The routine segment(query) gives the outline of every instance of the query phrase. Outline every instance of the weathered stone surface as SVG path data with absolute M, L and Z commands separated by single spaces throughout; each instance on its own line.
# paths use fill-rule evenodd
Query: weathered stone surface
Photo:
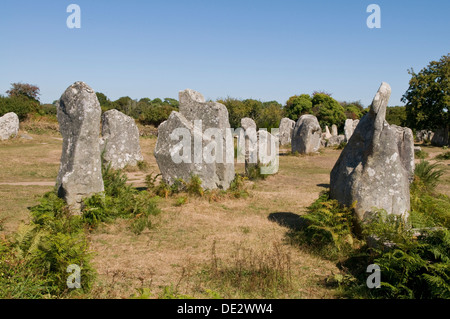
M 6 140 L 12 137 L 13 137 L 17 136 L 19 129 L 19 119 L 18 117 L 15 113 L 11 112 L 10 113 L 6 113 L 4 116 L 0 117 L 0 140 Z
M 338 136 L 338 129 L 336 125 L 334 123 L 332 126 L 332 130 L 331 132 L 332 136 Z
M 296 122 L 288 118 L 284 118 L 280 120 L 279 131 L 279 139 L 280 145 L 286 145 L 291 144 L 293 130 Z
M 345 142 L 345 136 L 343 135 L 339 135 L 337 136 L 333 136 L 327 141 L 326 146 L 327 147 L 339 146 L 341 143 Z
M 61 164 L 56 184 L 59 196 L 65 199 L 68 205 L 75 210 L 79 210 L 83 199 L 92 195 L 103 191 L 104 187 L 101 170 L 101 156 L 99 144 L 101 109 L 96 94 L 88 85 L 83 82 L 76 82 L 67 89 L 60 98 L 57 109 L 57 115 L 61 133 L 63 138 L 63 143 L 61 160 Z
M 248 177 L 253 169 L 257 169 L 258 165 L 258 134 L 256 130 L 257 128 L 256 124 L 253 119 L 249 118 L 241 118 L 241 127 L 243 128 L 245 136 L 244 135 L 245 142 L 244 146 L 245 168 L 245 173 Z
M 262 174 L 273 174 L 278 171 L 279 161 L 278 155 L 279 153 L 279 139 L 274 135 L 265 130 L 260 129 L 257 134 L 258 146 L 257 144 L 258 156 L 258 163 Z
M 207 189 L 228 189 L 235 176 L 233 155 L 234 155 L 233 139 L 231 134 L 227 108 L 223 105 L 215 102 L 205 102 L 203 95 L 190 89 L 179 92 L 180 103 L 179 112 L 172 112 L 168 119 L 158 127 L 158 138 L 154 153 L 156 159 L 164 181 L 172 185 L 179 177 L 188 183 L 192 175 L 197 175 L 202 181 L 202 188 Z M 204 152 L 213 149 L 217 159 L 211 162 L 206 161 Z M 187 145 L 190 145 L 190 150 L 180 146 L 183 140 L 187 140 Z M 221 136 L 208 133 L 212 129 L 217 129 Z M 182 154 L 180 162 L 174 161 L 174 155 Z M 184 129 L 188 136 L 174 134 Z
M 348 119 L 345 121 L 344 132 L 344 133 L 346 141 L 347 142 L 349 141 L 353 133 L 353 121 L 352 119 Z
M 242 118 L 241 121 L 241 127 L 245 130 L 249 130 L 247 129 L 253 128 L 256 132 L 257 127 L 255 121 L 253 119 L 249 118 Z
M 386 83 L 382 83 L 373 101 L 369 112 L 361 120 L 347 145 L 342 152 L 330 175 L 330 196 L 345 205 L 349 206 L 356 202 L 355 212 L 359 220 L 365 220 L 377 209 L 384 209 L 389 214 L 401 215 L 407 218 L 410 207 L 410 198 L 409 185 L 413 177 L 414 167 L 414 152 L 413 135 L 410 129 L 388 124 L 385 119 L 387 105 L 391 92 L 390 86 Z
M 352 133 L 352 135 L 354 131 L 359 123 L 359 122 L 358 118 L 357 120 L 353 120 Z
M 450 145 L 449 144 L 449 127 L 445 127 L 447 128 L 443 128 L 437 129 L 434 133 L 434 134 L 431 139 L 431 141 L 432 145 L 441 147 Z
M 427 140 L 431 140 L 431 138 L 430 137 L 432 132 L 430 131 L 425 130 L 421 130 L 416 133 L 416 141 L 419 142 L 423 142 Z
M 113 109 L 106 112 L 102 115 L 102 137 L 100 140 L 100 147 L 106 163 L 111 165 L 112 169 L 122 169 L 126 166 L 136 166 L 138 162 L 143 160 L 143 158 L 139 142 L 139 131 L 134 119 L 117 110 Z
M 291 145 L 292 145 L 292 153 L 297 152 L 301 154 L 307 154 L 317 152 L 321 146 L 322 132 L 321 128 L 317 119 L 315 116 L 309 114 L 305 115 L 302 115 L 297 122 L 294 128 Z
M 333 135 L 331 134 L 328 126 L 326 126 L 325 129 L 324 138 L 326 139 L 330 139 Z

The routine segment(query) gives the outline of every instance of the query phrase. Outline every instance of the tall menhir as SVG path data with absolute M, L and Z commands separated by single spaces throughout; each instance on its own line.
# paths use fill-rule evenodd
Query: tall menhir
M 101 110 L 99 102 L 93 89 L 83 82 L 76 82 L 67 89 L 60 98 L 57 109 L 57 115 L 61 133 L 63 138 L 63 143 L 60 169 L 57 178 L 56 185 L 59 196 L 64 199 L 71 208 L 75 211 L 80 211 L 82 200 L 87 197 L 104 191 L 104 186 L 102 177 L 101 160 L 101 156 L 99 143 Z

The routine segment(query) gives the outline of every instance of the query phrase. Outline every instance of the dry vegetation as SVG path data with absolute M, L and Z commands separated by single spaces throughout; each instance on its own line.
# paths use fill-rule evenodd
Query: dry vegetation
M 159 199 L 158 205 L 163 211 L 158 217 L 156 227 L 136 235 L 127 228 L 124 221 L 117 220 L 113 223 L 102 225 L 90 234 L 90 247 L 95 254 L 94 265 L 98 273 L 96 284 L 88 297 L 99 298 L 128 298 L 134 294 L 139 296 L 146 294 L 152 298 L 164 296 L 188 296 L 196 298 L 268 298 L 336 298 L 335 291 L 326 285 L 326 277 L 340 272 L 335 263 L 312 254 L 290 243 L 287 233 L 297 226 L 298 218 L 329 184 L 329 173 L 340 154 L 339 150 L 328 149 L 315 156 L 281 155 L 279 173 L 259 181 L 245 183 L 250 194 L 248 198 L 233 199 L 224 197 L 215 201 L 189 196 L 185 204 L 177 205 L 178 196 Z M 2 202 L 0 209 L 0 235 L 5 235 L 15 230 L 22 220 L 27 221 L 29 217 L 28 207 L 36 204 L 41 195 L 52 189 L 58 171 L 62 140 L 54 131 L 43 124 L 42 132 L 27 131 L 33 140 L 17 139 L 0 142 L 0 195 Z M 145 176 L 150 173 L 159 173 L 153 153 L 156 138 L 143 137 L 140 142 L 146 164 L 140 169 L 126 169 L 129 179 L 135 187 L 145 187 Z M 450 196 L 450 168 L 447 169 L 438 190 Z M 443 148 L 423 147 L 432 163 L 435 156 L 444 152 Z M 243 172 L 243 165 L 237 165 L 237 172 Z M 442 163 L 448 168 L 450 164 L 448 160 Z

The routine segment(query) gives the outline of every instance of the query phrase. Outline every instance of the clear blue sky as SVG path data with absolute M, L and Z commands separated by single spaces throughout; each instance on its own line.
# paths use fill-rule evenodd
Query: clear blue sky
M 361 100 L 365 106 L 369 105 L 381 82 L 389 82 L 393 91 L 389 105 L 401 105 L 400 98 L 408 87 L 409 76 L 407 70 L 413 67 L 417 72 L 429 63 L 450 52 L 450 0 L 415 1 L 411 0 L 374 0 L 312 1 L 290 0 L 169 0 L 154 1 L 134 0 L 121 1 L 103 0 L 42 0 L 38 1 L 2 0 L 0 4 L 0 94 L 5 94 L 12 82 L 23 82 L 39 85 L 42 94 L 41 101 L 45 103 L 58 99 L 67 87 L 75 81 L 84 81 L 97 91 L 105 93 L 112 100 L 127 95 L 133 98 L 178 97 L 178 91 L 188 88 L 196 90 L 213 100 L 223 97 L 254 98 L 265 101 L 276 100 L 283 104 L 292 95 L 322 90 L 329 92 L 338 100 Z M 81 6 L 81 29 L 70 29 L 66 27 L 67 7 L 71 2 Z M 381 29 L 368 29 L 366 7 L 373 2 L 381 7 Z

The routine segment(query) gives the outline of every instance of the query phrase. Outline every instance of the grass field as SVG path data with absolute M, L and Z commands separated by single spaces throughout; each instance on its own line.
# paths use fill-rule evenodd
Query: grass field
M 326 278 L 340 271 L 334 263 L 305 251 L 290 242 L 288 232 L 296 226 L 297 219 L 329 184 L 329 174 L 340 153 L 338 150 L 326 149 L 314 156 L 280 155 L 280 169 L 277 174 L 256 182 L 245 181 L 250 197 L 237 199 L 221 198 L 215 201 L 207 198 L 188 197 L 187 202 L 180 206 L 176 205 L 178 197 L 160 198 L 158 204 L 162 211 L 158 218 L 156 227 L 139 235 L 132 233 L 121 220 L 102 225 L 90 234 L 90 247 L 95 254 L 94 263 L 98 273 L 98 280 L 88 298 L 128 298 L 132 295 L 145 293 L 154 298 L 168 295 L 179 295 L 200 298 L 336 298 L 336 291 L 326 284 Z M 29 219 L 28 207 L 37 204 L 39 197 L 52 189 L 58 172 L 62 143 L 60 136 L 40 130 L 35 134 L 28 132 L 32 140 L 16 139 L 0 142 L 0 197 L 2 201 L 0 208 L 1 235 L 7 235 L 16 229 L 20 223 Z M 141 146 L 147 167 L 146 171 L 128 170 L 129 181 L 136 187 L 144 187 L 145 175 L 160 173 L 153 154 L 156 138 L 141 138 Z M 450 160 L 441 162 L 447 168 L 437 191 L 450 196 Z M 444 152 L 442 148 L 422 147 L 428 154 L 427 160 L 434 161 L 435 156 Z M 235 169 L 241 173 L 244 167 L 240 163 Z

